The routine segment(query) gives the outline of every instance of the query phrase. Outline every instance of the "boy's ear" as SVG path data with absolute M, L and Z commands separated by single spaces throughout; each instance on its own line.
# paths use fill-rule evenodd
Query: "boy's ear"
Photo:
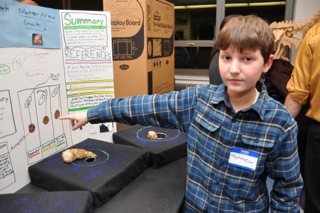
M 274 55 L 272 54 L 270 54 L 269 58 L 265 64 L 263 68 L 263 73 L 265 73 L 269 70 L 272 65 L 274 59 Z

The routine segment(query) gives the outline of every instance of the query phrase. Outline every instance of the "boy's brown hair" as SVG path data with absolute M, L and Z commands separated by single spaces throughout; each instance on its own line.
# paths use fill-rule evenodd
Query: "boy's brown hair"
M 218 48 L 222 50 L 226 50 L 230 46 L 236 49 L 242 53 L 243 51 L 248 50 L 260 50 L 265 62 L 266 63 L 270 56 L 274 51 L 274 36 L 272 31 L 268 23 L 259 17 L 254 15 L 250 15 L 244 16 L 239 15 L 234 17 L 230 20 L 226 24 L 220 32 L 217 39 L 216 44 Z

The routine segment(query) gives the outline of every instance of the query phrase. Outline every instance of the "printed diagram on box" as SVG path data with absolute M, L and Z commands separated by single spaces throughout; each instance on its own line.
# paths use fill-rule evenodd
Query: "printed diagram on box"
M 139 1 L 105 1 L 105 8 L 112 13 L 112 18 L 111 22 L 112 28 L 112 32 L 114 35 L 112 39 L 113 55 L 113 60 L 132 60 L 136 59 L 140 57 L 143 51 L 145 38 L 144 37 L 144 31 L 143 10 L 141 5 Z
M 135 46 L 135 44 L 132 40 L 128 39 L 113 39 L 113 49 L 114 59 L 125 59 L 127 60 L 134 57 L 133 56 L 137 53 L 134 53 L 138 50 Z

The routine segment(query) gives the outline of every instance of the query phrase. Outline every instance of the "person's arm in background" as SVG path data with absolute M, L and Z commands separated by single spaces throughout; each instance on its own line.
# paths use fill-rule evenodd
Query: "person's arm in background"
M 289 93 L 286 97 L 284 105 L 288 108 L 291 114 L 294 118 L 296 118 L 300 111 L 302 107 L 302 104 L 300 104 L 291 97 Z
M 288 94 L 286 97 L 284 105 L 288 108 L 293 117 L 297 117 L 302 107 L 302 105 L 306 104 L 309 99 L 310 93 L 311 66 L 313 58 L 312 50 L 309 45 L 310 43 L 310 34 L 307 34 L 302 41 L 300 46 L 296 57 L 293 71 L 290 79 L 287 84 Z

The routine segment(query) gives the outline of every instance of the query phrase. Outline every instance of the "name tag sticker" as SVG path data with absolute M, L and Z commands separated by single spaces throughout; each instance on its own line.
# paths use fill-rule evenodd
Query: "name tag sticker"
M 230 154 L 229 158 L 229 162 L 228 162 L 230 165 L 246 169 L 251 171 L 255 171 L 257 165 L 258 157 L 259 159 L 259 154 L 256 152 L 251 151 L 242 149 L 240 148 L 232 148 Z

